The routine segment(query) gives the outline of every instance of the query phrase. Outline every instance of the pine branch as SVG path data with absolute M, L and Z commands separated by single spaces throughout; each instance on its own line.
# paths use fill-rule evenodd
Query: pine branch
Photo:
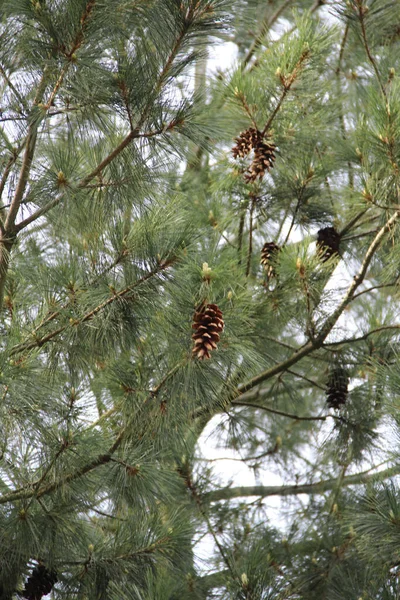
M 265 15 L 261 21 L 259 31 L 256 36 L 251 45 L 248 52 L 245 57 L 242 64 L 242 68 L 244 69 L 250 61 L 255 53 L 258 49 L 262 43 L 263 39 L 266 34 L 271 28 L 287 8 L 292 4 L 293 0 L 285 0 L 277 9 L 275 13 L 268 19 L 268 10 L 265 11 Z
M 249 211 L 249 233 L 248 252 L 246 270 L 246 277 L 248 277 L 250 273 L 253 244 L 253 214 L 255 206 L 255 198 L 256 197 L 252 196 Z
M 400 325 L 396 324 L 388 325 L 379 327 L 371 330 L 362 336 L 344 339 L 336 342 L 328 342 L 323 345 L 327 347 L 339 346 L 343 344 L 354 343 L 366 340 L 370 336 L 383 331 L 398 330 L 400 329 Z
M 95 307 L 79 318 L 67 324 L 62 326 L 51 332 L 41 338 L 37 338 L 32 342 L 25 342 L 13 347 L 10 351 L 10 356 L 14 356 L 21 353 L 37 347 L 41 347 L 64 331 L 69 327 L 77 326 L 90 320 L 99 313 L 116 301 L 125 296 L 143 283 L 167 269 L 175 262 L 172 258 L 168 261 L 165 261 L 152 271 L 151 271 L 131 285 L 119 291 L 115 291 L 112 296 Z M 50 315 L 40 327 L 52 321 L 59 313 Z
M 288 485 L 280 486 L 252 486 L 230 487 L 222 488 L 208 492 L 202 495 L 202 501 L 207 503 L 244 497 L 254 496 L 258 496 L 262 498 L 273 496 L 290 496 L 302 494 L 320 494 L 335 489 L 337 485 L 337 478 L 330 479 L 309 484 Z M 342 486 L 347 487 L 353 485 L 362 485 L 380 482 L 400 474 L 400 465 L 396 465 L 385 470 L 370 474 L 364 472 L 358 474 L 345 476 L 342 481 Z
M 259 409 L 263 411 L 292 419 L 296 421 L 325 421 L 329 418 L 333 418 L 334 420 L 343 421 L 341 417 L 331 414 L 319 416 L 300 416 L 295 414 L 289 413 L 268 407 L 267 406 L 238 400 L 232 401 L 232 406 L 247 407 L 257 409 Z
M 388 109 L 388 99 L 387 94 L 380 75 L 378 67 L 369 47 L 366 31 L 365 22 L 365 15 L 369 8 L 364 4 L 364 0 L 355 0 L 356 5 L 358 10 L 358 14 L 361 30 L 362 38 L 364 46 L 368 59 L 372 66 L 381 91 L 386 104 L 386 108 Z
M 186 462 L 183 469 L 179 469 L 178 471 L 184 481 L 187 488 L 190 492 L 195 502 L 200 513 L 206 522 L 208 530 L 214 540 L 222 559 L 231 575 L 233 579 L 240 583 L 240 578 L 234 565 L 226 553 L 215 532 L 207 513 L 204 509 L 202 503 L 202 497 L 198 492 L 196 487 L 191 477 L 188 464 Z
M 11 80 L 7 74 L 3 66 L 0 65 L 0 74 L 2 75 L 8 86 L 10 88 L 20 104 L 26 113 L 29 113 L 29 109 L 24 99 L 20 94 L 13 84 Z
M 338 62 L 336 70 L 336 78 L 338 91 L 341 96 L 342 90 L 341 81 L 340 77 L 344 52 L 348 37 L 349 29 L 349 24 L 347 23 L 344 31 L 340 47 Z M 345 141 L 347 139 L 346 128 L 342 102 L 341 101 L 339 109 L 340 124 L 342 132 L 342 136 Z M 348 164 L 348 175 L 349 187 L 354 188 L 354 179 L 353 168 L 350 161 L 346 164 Z
M 295 351 L 289 358 L 259 374 L 247 382 L 240 384 L 230 399 L 237 398 L 243 393 L 272 377 L 286 370 L 303 358 L 322 346 L 326 338 L 335 325 L 340 316 L 353 299 L 354 294 L 365 278 L 370 263 L 374 255 L 386 234 L 396 222 L 400 215 L 400 211 L 396 211 L 379 231 L 372 242 L 366 253 L 363 261 L 358 273 L 354 277 L 342 301 L 339 305 L 327 319 L 314 339 Z
M 301 55 L 291 74 L 286 77 L 281 74 L 280 78 L 283 89 L 280 98 L 279 98 L 273 111 L 267 121 L 262 131 L 262 137 L 266 134 L 270 128 L 273 121 L 280 109 L 284 101 L 292 86 L 297 79 L 299 75 L 304 63 L 309 56 L 310 52 L 309 50 L 304 50 Z
M 18 147 L 14 149 L 10 158 L 5 167 L 2 177 L 0 181 L 0 202 L 10 174 L 13 166 L 17 160 L 20 154 L 24 147 L 26 140 L 24 140 Z M 2 225 L 3 228 L 0 233 L 4 233 L 4 225 Z M 1 208 L 2 210 L 6 207 L 2 206 Z
M 398 279 L 396 279 L 396 280 L 390 283 L 373 286 L 369 288 L 367 288 L 358 293 L 353 296 L 353 301 L 357 298 L 364 294 L 369 293 L 378 289 L 389 288 L 398 285 Z
M 15 220 L 25 192 L 31 168 L 35 150 L 37 138 L 37 130 L 38 124 L 35 122 L 29 126 L 27 136 L 24 144 L 25 150 L 23 159 L 15 192 L 6 216 L 2 233 L 0 239 L 0 311 L 2 310 L 5 284 L 8 272 L 10 253 L 16 237 L 14 228 Z M 42 99 L 45 91 L 47 76 L 47 69 L 45 68 L 37 88 L 36 94 L 33 103 L 33 111 L 38 106 Z
M 281 37 L 273 41 L 272 44 L 275 44 L 282 41 L 293 33 L 297 28 L 296 24 L 289 29 L 284 32 Z M 325 4 L 326 0 L 315 0 L 315 1 L 309 11 L 310 16 L 315 12 L 322 6 Z M 260 63 L 260 59 L 256 59 L 249 69 L 251 73 Z M 270 49 L 267 48 L 264 53 L 265 56 Z
M 87 187 L 94 178 L 98 175 L 121 154 L 122 151 L 135 139 L 144 136 L 140 132 L 142 126 L 147 118 L 153 102 L 154 98 L 151 96 L 134 128 L 130 131 L 115 149 L 111 152 L 86 176 L 77 184 L 77 189 L 82 189 Z M 16 226 L 18 232 L 37 220 L 58 205 L 62 201 L 64 194 L 60 195 L 35 212 Z M 159 77 L 156 87 L 157 94 L 159 93 L 175 58 L 179 52 L 180 48 L 185 36 L 186 31 L 180 34 Z
M 119 433 L 113 443 L 106 452 L 99 455 L 78 469 L 64 476 L 53 482 L 42 487 L 40 486 L 50 469 L 46 469 L 44 477 L 42 476 L 38 482 L 29 483 L 26 487 L 15 490 L 1 497 L 0 498 L 0 504 L 4 504 L 18 500 L 23 499 L 27 500 L 31 498 L 39 499 L 43 496 L 47 495 L 80 478 L 101 466 L 108 464 L 110 462 L 114 462 L 114 455 L 121 445 L 129 428 L 130 423 L 136 416 L 131 414 L 131 419 L 126 426 L 121 428 Z M 171 376 L 178 370 L 175 368 L 170 371 L 155 388 L 157 394 L 161 389 L 169 380 Z M 146 401 L 150 400 L 155 396 L 151 390 Z M 51 464 L 55 464 L 53 459 Z M 59 448 L 58 455 L 61 453 Z

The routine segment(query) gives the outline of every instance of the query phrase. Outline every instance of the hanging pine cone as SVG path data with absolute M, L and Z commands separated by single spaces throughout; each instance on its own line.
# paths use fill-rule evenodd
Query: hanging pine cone
M 275 154 L 276 146 L 272 143 L 259 140 L 254 148 L 254 158 L 244 177 L 246 182 L 249 183 L 254 182 L 257 178 L 262 179 L 266 171 L 269 171 L 275 160 Z
M 236 139 L 235 137 L 236 145 L 232 149 L 234 159 L 237 159 L 238 157 L 243 158 L 248 155 L 255 146 L 262 140 L 262 133 L 255 128 L 251 127 L 246 130 L 240 133 Z
M 263 247 L 261 251 L 261 255 L 260 262 L 266 272 L 268 278 L 275 276 L 275 271 L 274 267 L 271 262 L 277 255 L 281 248 L 274 242 L 266 242 Z
M 192 328 L 196 330 L 192 336 L 194 342 L 194 346 L 192 352 L 192 356 L 202 360 L 210 358 L 210 352 L 216 348 L 220 338 L 220 334 L 224 328 L 224 323 L 221 310 L 216 304 L 202 304 L 196 311 L 194 315 Z
M 55 571 L 50 571 L 43 565 L 39 565 L 34 568 L 31 575 L 26 582 L 25 587 L 22 593 L 23 597 L 29 600 L 41 600 L 42 597 L 50 593 L 54 585 L 58 580 Z
M 343 405 L 345 404 L 348 392 L 348 386 L 349 378 L 346 369 L 338 365 L 337 367 L 333 368 L 329 374 L 328 379 L 326 392 L 327 400 L 327 404 L 329 408 L 339 409 Z
M 320 258 L 323 262 L 325 262 L 334 255 L 339 256 L 340 235 L 334 227 L 325 227 L 327 228 L 320 229 L 317 234 L 317 251 Z

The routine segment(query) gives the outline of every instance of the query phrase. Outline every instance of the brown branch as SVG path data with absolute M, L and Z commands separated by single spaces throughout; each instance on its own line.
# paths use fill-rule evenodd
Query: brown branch
M 344 298 L 340 304 L 327 319 L 318 336 L 318 342 L 323 342 L 333 327 L 339 317 L 348 305 L 351 302 L 356 291 L 363 281 L 366 275 L 368 268 L 375 253 L 382 241 L 385 235 L 389 232 L 400 216 L 400 210 L 396 210 L 394 214 L 390 217 L 386 223 L 379 231 L 369 246 L 358 274 L 354 276 L 353 281 L 349 287 Z
M 309 56 L 310 52 L 309 50 L 305 50 L 300 57 L 291 74 L 287 76 L 281 75 L 280 78 L 283 88 L 281 95 L 274 109 L 266 123 L 262 132 L 263 137 L 267 133 L 276 115 L 280 109 L 285 99 L 293 84 L 296 80 L 302 68 L 303 64 Z
M 397 279 L 391 283 L 387 284 L 384 284 L 373 286 L 362 291 L 358 293 L 353 296 L 353 301 L 360 296 L 375 290 L 384 288 L 393 287 L 398 284 L 398 279 Z
M 396 330 L 400 330 L 400 325 L 389 325 L 385 326 L 382 326 L 375 329 L 371 330 L 362 336 L 351 338 L 345 339 L 335 342 L 324 343 L 324 347 L 339 346 L 342 344 L 353 343 L 357 342 L 364 341 L 370 336 L 383 331 Z
M 15 163 L 23 148 L 27 140 L 23 140 L 25 141 L 19 145 L 13 152 L 13 153 L 5 167 L 2 177 L 0 181 L 0 201 L 10 173 L 12 167 Z M 1 206 L 2 210 L 7 207 Z
M 252 196 L 249 211 L 249 239 L 248 252 L 246 270 L 246 277 L 248 277 L 250 273 L 251 263 L 253 244 L 253 214 L 255 206 L 255 198 L 256 197 Z
M 335 478 L 308 484 L 273 486 L 261 486 L 226 487 L 203 494 L 202 501 L 209 503 L 219 501 L 251 496 L 258 496 L 262 498 L 273 496 L 289 496 L 301 494 L 320 494 L 335 489 L 337 485 L 337 478 Z M 387 469 L 371 474 L 362 473 L 345 476 L 342 481 L 342 486 L 359 485 L 378 482 L 400 474 L 400 465 L 396 465 Z
M 371 230 L 357 234 L 356 234 L 346 237 L 341 238 L 342 241 L 350 241 L 355 239 L 359 239 L 363 237 L 365 237 L 376 234 L 378 230 L 378 228 L 373 228 L 375 229 Z
M 0 311 L 3 305 L 4 291 L 8 270 L 10 257 L 10 253 L 16 238 L 14 227 L 17 214 L 22 201 L 28 180 L 37 141 L 37 123 L 33 123 L 29 126 L 26 139 L 24 143 L 25 150 L 17 185 L 4 224 L 4 232 L 1 233 L 0 243 Z M 34 108 L 38 106 L 42 99 L 44 94 L 46 85 L 47 69 L 45 69 L 39 83 L 33 103 Z
M 298 421 L 326 421 L 329 417 L 340 421 L 344 420 L 341 417 L 331 414 L 320 416 L 301 416 L 265 406 L 249 402 L 245 402 L 238 400 L 232 400 L 232 406 L 247 407 L 261 410 L 270 413 L 289 418 Z

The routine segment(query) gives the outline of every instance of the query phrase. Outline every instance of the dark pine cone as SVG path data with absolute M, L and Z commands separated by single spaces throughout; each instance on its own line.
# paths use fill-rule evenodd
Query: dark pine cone
M 50 571 L 43 565 L 39 565 L 34 568 L 31 575 L 26 582 L 25 587 L 22 593 L 23 597 L 29 600 L 41 600 L 42 597 L 50 593 L 54 585 L 58 580 L 55 571 Z
M 281 248 L 274 242 L 266 242 L 263 247 L 261 251 L 261 255 L 260 262 L 266 272 L 268 278 L 275 276 L 275 271 L 274 267 L 271 262 L 277 255 Z
M 210 352 L 216 348 L 220 338 L 220 334 L 224 327 L 224 323 L 221 310 L 216 304 L 204 304 L 194 313 L 192 328 L 196 330 L 192 335 L 194 346 L 192 352 L 192 356 L 202 360 L 210 358 Z
M 340 242 L 340 235 L 334 227 L 326 227 L 318 231 L 317 238 L 317 251 L 320 258 L 323 262 L 325 262 L 334 255 L 339 256 L 340 254 L 339 250 Z
M 348 392 L 348 387 L 349 377 L 345 368 L 338 366 L 330 371 L 328 378 L 326 393 L 327 399 L 327 404 L 329 408 L 339 409 L 343 405 L 345 404 Z
M 262 133 L 255 128 L 251 127 L 246 130 L 240 133 L 239 136 L 235 139 L 236 143 L 232 150 L 233 156 L 236 160 L 239 156 L 239 158 L 243 158 L 248 155 L 251 151 L 258 143 L 262 141 Z

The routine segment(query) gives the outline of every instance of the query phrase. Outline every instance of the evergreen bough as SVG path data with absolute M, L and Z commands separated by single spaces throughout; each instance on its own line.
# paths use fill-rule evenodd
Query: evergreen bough
M 400 28 L 399 0 L 299 1 L 221 0 L 0 0 L 0 399 L 0 600 L 51 595 L 56 599 L 174 600 L 393 599 L 399 598 L 400 499 L 399 408 L 399 294 Z M 221 479 L 226 464 L 204 453 L 212 430 L 212 439 L 255 474 L 255 486 Z M 237 63 L 212 73 L 206 61 L 209 50 L 228 41 L 236 45 Z M 339 384 L 330 377 L 336 366 L 347 365 Z M 276 509 L 267 500 L 273 496 L 283 500 Z M 275 486 L 270 473 L 281 477 Z

